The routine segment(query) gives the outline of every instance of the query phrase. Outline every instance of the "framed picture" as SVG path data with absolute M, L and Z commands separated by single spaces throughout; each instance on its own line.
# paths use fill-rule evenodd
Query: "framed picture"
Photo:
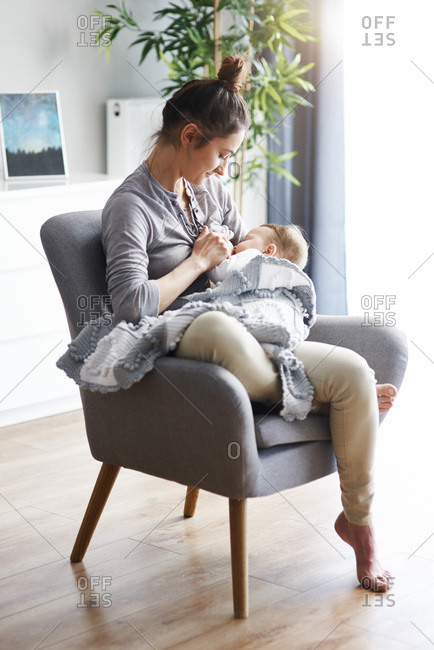
M 39 91 L 28 93 L 0 93 L 0 133 L 5 179 L 21 180 L 25 179 L 64 178 L 68 176 L 62 125 L 59 96 L 57 91 Z

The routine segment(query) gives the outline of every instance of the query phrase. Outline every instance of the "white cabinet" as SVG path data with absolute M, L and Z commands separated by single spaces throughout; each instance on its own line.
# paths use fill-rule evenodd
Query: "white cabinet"
M 62 303 L 43 250 L 39 234 L 42 224 L 53 215 L 80 210 L 101 209 L 112 192 L 123 179 L 100 174 L 82 174 L 60 181 L 49 181 L 34 183 L 0 182 L 0 300 L 1 307 L 0 330 L 0 427 L 81 407 L 77 385 L 55 366 L 55 362 L 64 351 L 70 339 Z

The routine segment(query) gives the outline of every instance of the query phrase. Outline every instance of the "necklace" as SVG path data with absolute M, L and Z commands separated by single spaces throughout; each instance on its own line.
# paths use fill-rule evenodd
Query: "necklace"
M 148 175 L 152 175 L 151 170 L 152 161 L 154 156 L 151 155 L 148 159 L 144 161 L 145 163 L 145 168 L 148 174 Z M 185 207 L 181 206 L 183 210 L 187 215 L 188 216 L 194 210 L 190 207 Z

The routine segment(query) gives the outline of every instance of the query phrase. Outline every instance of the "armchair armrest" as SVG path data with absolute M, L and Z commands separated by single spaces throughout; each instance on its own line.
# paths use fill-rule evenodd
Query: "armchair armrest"
M 157 360 L 154 370 L 128 389 L 106 394 L 81 389 L 88 438 L 92 455 L 100 461 L 133 469 L 188 485 L 194 486 L 200 481 L 199 487 L 232 498 L 243 498 L 252 492 L 259 468 L 259 461 L 251 403 L 244 387 L 232 373 L 215 364 L 167 356 Z
M 361 316 L 319 315 L 313 327 L 307 340 L 322 342 L 337 346 L 345 347 L 353 350 L 365 358 L 369 365 L 375 372 L 377 383 L 393 383 L 399 390 L 405 373 L 408 359 L 408 348 L 406 336 L 398 326 L 381 326 L 365 325 Z

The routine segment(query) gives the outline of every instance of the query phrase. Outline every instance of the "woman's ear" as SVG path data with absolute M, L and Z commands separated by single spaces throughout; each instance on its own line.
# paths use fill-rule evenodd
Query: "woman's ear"
M 263 254 L 267 256 L 275 256 L 277 251 L 277 246 L 273 243 L 269 243 L 266 247 L 264 251 L 262 251 Z
M 182 129 L 181 136 L 181 143 L 186 146 L 191 145 L 194 138 L 199 132 L 199 129 L 197 125 L 193 123 L 189 123 Z

